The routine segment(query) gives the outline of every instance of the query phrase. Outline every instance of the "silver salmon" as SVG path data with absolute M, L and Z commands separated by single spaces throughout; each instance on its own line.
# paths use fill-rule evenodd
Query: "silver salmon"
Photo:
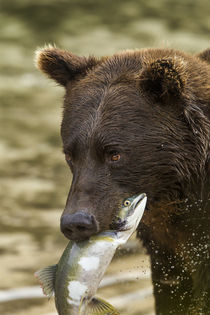
M 50 297 L 54 294 L 56 307 L 59 315 L 117 315 L 120 313 L 111 305 L 100 298 L 95 297 L 95 294 L 106 270 L 112 259 L 117 248 L 126 242 L 136 229 L 142 217 L 146 204 L 147 199 L 146 194 L 139 194 L 125 200 L 117 216 L 113 225 L 116 229 L 102 232 L 89 238 L 90 239 L 80 242 L 69 242 L 61 257 L 59 262 L 55 265 L 47 267 L 35 273 L 35 275 L 39 280 L 43 289 L 44 294 Z

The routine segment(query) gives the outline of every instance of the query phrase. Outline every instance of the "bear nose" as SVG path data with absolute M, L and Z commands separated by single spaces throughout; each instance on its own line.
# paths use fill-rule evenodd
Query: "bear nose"
M 98 225 L 96 220 L 94 216 L 86 212 L 82 211 L 79 211 L 73 214 L 66 214 L 62 215 L 60 225 L 61 231 L 69 240 L 80 241 L 84 240 L 97 233 L 98 229 Z

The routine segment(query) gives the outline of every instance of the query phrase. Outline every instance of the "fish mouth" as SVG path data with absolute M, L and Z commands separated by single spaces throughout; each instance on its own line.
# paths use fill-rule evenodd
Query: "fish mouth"
M 146 195 L 147 194 L 143 193 L 139 195 L 137 195 L 137 196 L 133 201 L 131 206 L 131 210 L 129 212 L 128 216 L 129 216 L 133 213 L 135 209 L 138 205 L 146 196 Z

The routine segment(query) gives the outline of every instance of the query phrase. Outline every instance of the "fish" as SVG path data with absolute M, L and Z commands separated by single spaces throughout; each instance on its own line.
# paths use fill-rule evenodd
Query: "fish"
M 59 315 L 119 315 L 119 311 L 109 303 L 98 297 L 95 297 L 100 282 L 114 255 L 117 248 L 121 245 L 125 243 L 137 228 L 146 207 L 147 197 L 145 193 L 125 199 L 115 219 L 113 226 L 114 228 L 97 234 L 84 241 L 77 242 L 73 241 L 69 241 L 58 263 L 40 270 L 35 273 L 35 277 L 37 277 L 42 287 L 44 294 L 50 298 L 54 293 L 55 299 L 55 304 Z

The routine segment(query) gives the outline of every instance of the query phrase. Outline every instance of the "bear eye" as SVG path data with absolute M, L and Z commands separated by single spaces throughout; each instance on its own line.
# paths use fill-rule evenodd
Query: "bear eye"
M 131 202 L 129 200 L 125 200 L 123 204 L 125 204 L 123 205 L 127 207 L 130 206 Z
M 122 157 L 120 152 L 116 150 L 110 149 L 112 150 L 109 150 L 105 151 L 105 157 L 106 161 L 113 164 L 119 162 L 119 161 L 121 158 Z
M 69 154 L 65 154 L 65 158 L 67 162 L 72 162 L 72 159 L 70 155 Z
M 112 154 L 110 158 L 111 160 L 111 161 L 115 162 L 120 160 L 121 156 L 119 153 L 114 153 L 116 154 Z

